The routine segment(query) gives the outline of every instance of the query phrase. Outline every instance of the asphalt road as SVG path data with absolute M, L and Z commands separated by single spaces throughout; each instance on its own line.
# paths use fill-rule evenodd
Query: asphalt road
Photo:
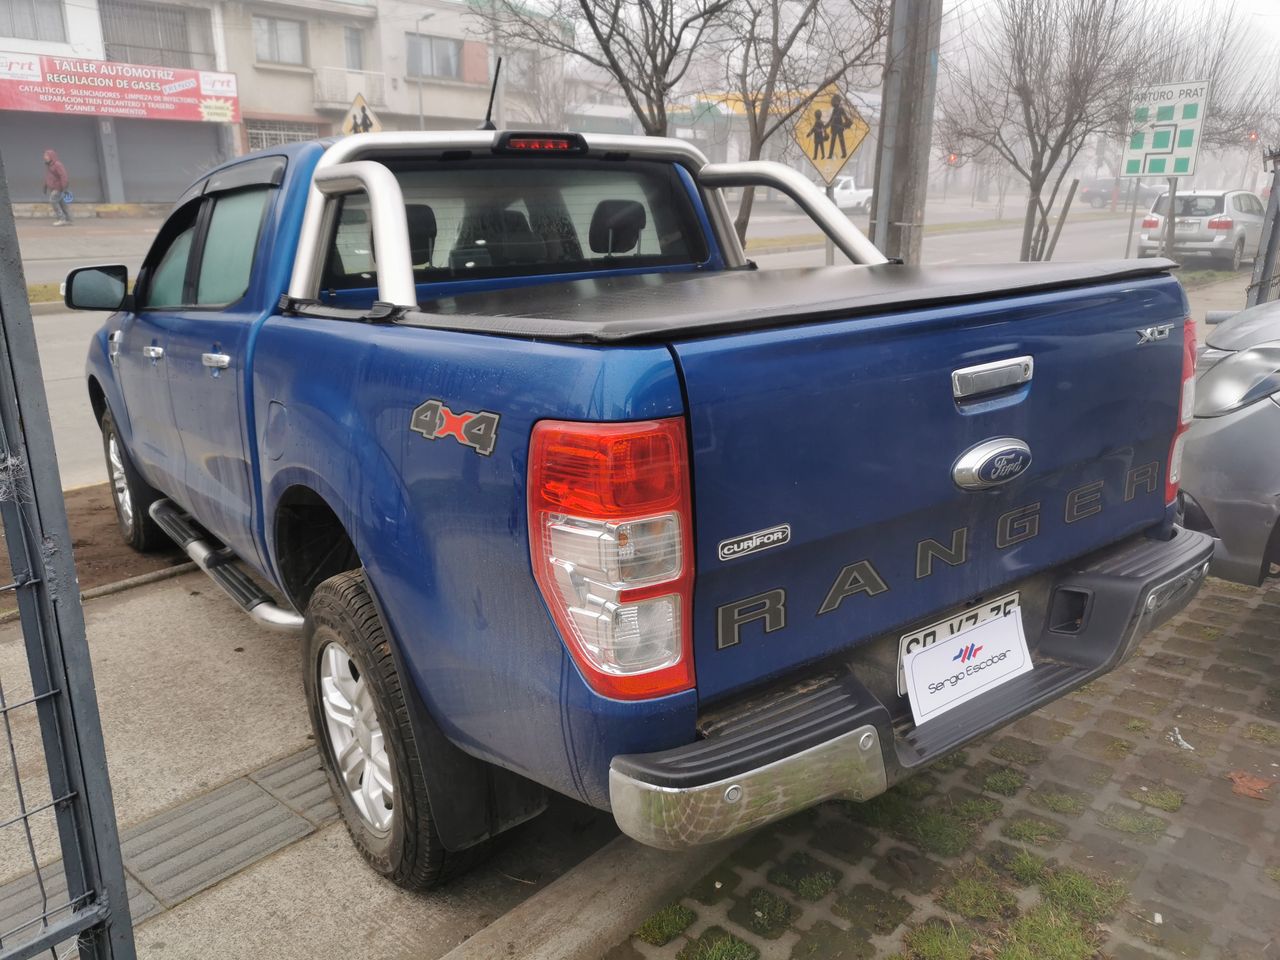
M 64 488 L 106 481 L 98 432 L 89 409 L 82 371 L 89 339 L 102 321 L 102 315 L 86 313 L 56 313 L 34 318 Z M 996 263 L 1016 261 L 1021 228 L 1012 224 L 1006 228 L 946 232 L 924 238 L 924 261 L 937 264 Z M 1127 223 L 1126 218 L 1069 222 L 1063 230 L 1055 260 L 1119 259 L 1124 252 Z M 755 258 L 762 268 L 773 268 L 820 265 L 824 260 L 821 248 L 788 253 L 762 255 Z M 773 236 L 813 233 L 813 226 L 803 217 L 782 216 L 765 220 Z M 140 240 L 125 245 L 126 258 L 146 245 Z

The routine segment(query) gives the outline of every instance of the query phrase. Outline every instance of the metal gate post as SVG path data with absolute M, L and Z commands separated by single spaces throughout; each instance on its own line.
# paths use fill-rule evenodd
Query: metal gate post
M 1280 179 L 1280 146 L 1267 151 L 1263 160 L 1271 165 L 1272 182 L 1258 250 L 1255 256 L 1251 281 L 1248 290 L 1246 307 L 1250 307 L 1270 301 L 1274 295 L 1273 287 L 1277 265 L 1277 258 L 1280 254 Z
M 0 930 L 0 960 L 20 960 L 70 940 L 77 940 L 82 960 L 133 960 L 135 953 L 118 835 L 82 611 L 47 405 L 7 184 L 0 161 L 0 508 L 13 582 L 0 588 L 15 593 L 31 678 L 31 699 L 8 704 L 0 686 L 0 727 L 7 742 L 7 755 L 0 755 L 0 764 L 11 763 L 18 803 L 17 817 L 0 812 L 0 828 L 22 829 L 40 892 L 40 914 L 15 930 Z M 36 808 L 26 808 L 11 720 L 19 708 L 36 710 L 52 800 Z M 33 817 L 51 809 L 55 819 L 67 889 L 66 902 L 50 903 L 30 826 Z

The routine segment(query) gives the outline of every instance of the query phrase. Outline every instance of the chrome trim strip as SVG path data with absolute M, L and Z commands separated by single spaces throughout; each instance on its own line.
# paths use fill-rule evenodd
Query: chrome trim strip
M 369 198 L 374 248 L 377 252 L 378 300 L 399 306 L 416 307 L 418 299 L 414 279 L 405 203 L 398 179 L 384 164 L 371 161 L 353 161 L 315 170 L 312 186 L 325 197 L 330 198 L 362 190 Z M 321 263 L 312 263 L 313 275 L 318 279 Z M 313 250 L 322 253 L 322 245 L 316 243 Z
M 963 399 L 992 392 L 1031 381 L 1034 373 L 1034 358 L 1028 355 L 980 364 L 955 370 L 952 374 L 953 395 L 955 399 Z
M 873 725 L 866 725 L 813 747 L 737 776 L 689 788 L 662 787 L 640 781 L 611 767 L 609 776 L 611 808 L 619 828 L 634 840 L 659 848 L 672 850 L 711 843 L 770 823 L 835 797 L 865 801 L 887 790 L 887 779 L 877 731 Z
M 771 161 L 746 161 L 748 162 L 708 164 L 702 167 L 697 178 L 701 185 L 715 188 L 757 186 L 769 187 L 782 191 L 794 200 L 854 264 L 884 264 L 888 260 L 825 194 L 801 173 L 779 163 Z

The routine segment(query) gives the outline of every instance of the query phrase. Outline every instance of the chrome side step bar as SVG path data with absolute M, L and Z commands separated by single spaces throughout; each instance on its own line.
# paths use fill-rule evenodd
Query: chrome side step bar
M 220 544 L 176 504 L 168 499 L 161 499 L 151 505 L 149 512 L 155 523 L 220 587 L 254 620 L 271 629 L 287 632 L 300 631 L 305 623 L 303 617 L 295 611 L 281 606 L 250 577 L 233 562 L 238 558 L 231 549 Z

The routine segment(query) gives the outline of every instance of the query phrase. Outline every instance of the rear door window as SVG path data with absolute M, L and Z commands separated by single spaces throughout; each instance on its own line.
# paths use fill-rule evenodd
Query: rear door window
M 1175 217 L 1202 217 L 1222 213 L 1224 208 L 1224 196 L 1194 195 L 1181 195 L 1176 197 L 1175 204 Z M 1167 194 L 1157 200 L 1154 209 L 1155 213 L 1162 215 L 1168 210 L 1169 199 Z

